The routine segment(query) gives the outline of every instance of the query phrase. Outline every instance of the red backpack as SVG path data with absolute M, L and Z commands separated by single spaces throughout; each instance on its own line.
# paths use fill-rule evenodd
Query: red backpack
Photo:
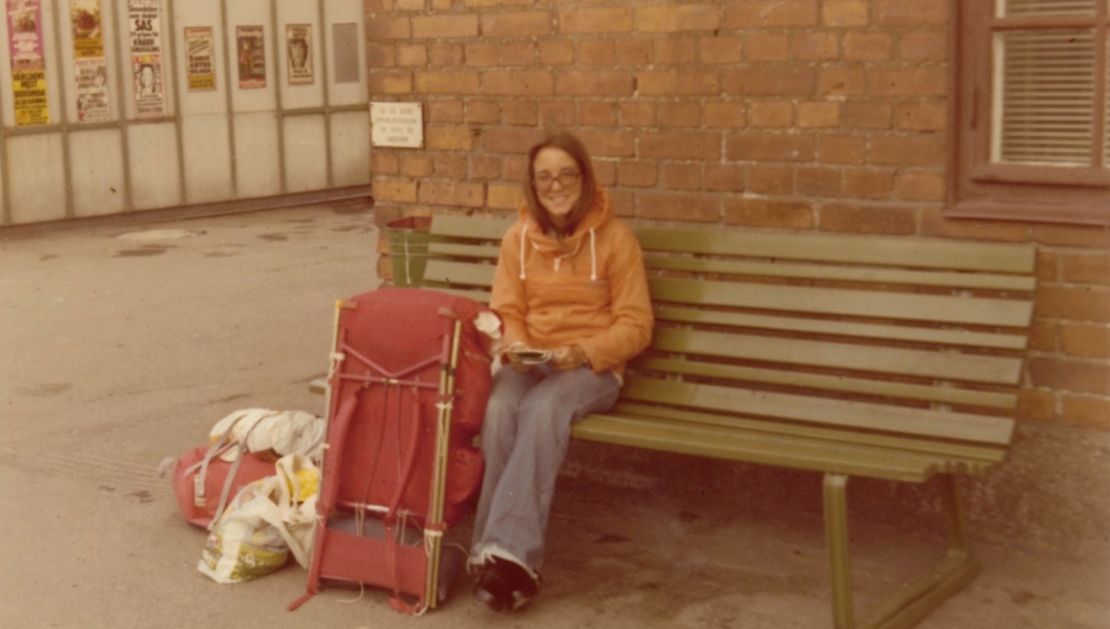
M 439 564 L 439 540 L 444 530 L 464 516 L 480 490 L 483 468 L 481 453 L 476 446 L 491 385 L 489 339 L 474 326 L 478 315 L 485 307 L 476 301 L 442 292 L 408 288 L 382 288 L 338 304 L 335 347 L 329 385 L 327 446 L 307 594 L 290 606 L 293 610 L 318 590 L 321 578 L 351 581 L 392 589 L 394 607 L 409 612 L 435 605 Z M 327 525 L 353 513 L 358 519 L 381 518 L 385 532 L 383 538 L 353 534 Z M 422 527 L 430 552 L 423 545 L 413 548 L 396 541 L 408 522 Z M 417 599 L 412 605 L 403 601 L 401 595 Z

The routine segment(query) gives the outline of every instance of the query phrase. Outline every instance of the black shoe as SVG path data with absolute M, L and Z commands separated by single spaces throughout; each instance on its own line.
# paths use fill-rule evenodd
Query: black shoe
M 539 585 L 524 568 L 513 562 L 495 557 L 483 570 L 474 589 L 474 597 L 496 612 L 514 611 L 524 606 L 538 594 Z

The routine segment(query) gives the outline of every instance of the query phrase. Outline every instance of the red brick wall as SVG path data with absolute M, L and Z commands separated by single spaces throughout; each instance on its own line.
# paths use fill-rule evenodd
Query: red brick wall
M 510 211 L 517 208 L 524 153 L 544 126 L 568 126 L 585 140 L 621 214 L 645 220 L 673 220 L 734 226 L 1035 242 L 1040 251 L 1037 316 L 1022 411 L 1024 417 L 1110 429 L 1110 229 L 945 219 L 949 41 L 952 0 L 431 0 L 366 0 L 371 99 L 423 102 L 426 143 L 424 150 L 374 149 L 372 163 L 379 226 L 402 215 L 465 210 Z

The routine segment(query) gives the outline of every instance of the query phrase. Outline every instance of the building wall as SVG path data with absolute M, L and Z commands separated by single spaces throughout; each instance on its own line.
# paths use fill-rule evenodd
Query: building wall
M 1025 418 L 1110 431 L 1110 228 L 945 219 L 949 145 L 949 42 L 954 0 L 688 0 L 366 0 L 370 99 L 424 103 L 425 149 L 372 149 L 373 183 L 379 226 L 404 215 L 446 211 L 513 211 L 519 204 L 525 152 L 545 127 L 567 127 L 581 136 L 593 154 L 602 182 L 609 187 L 619 213 L 631 219 L 688 222 L 739 228 L 807 230 L 1037 243 L 1040 281 L 1021 414 Z M 390 268 L 384 259 L 379 271 L 386 277 Z
M 123 0 L 38 0 L 26 6 L 37 6 L 46 101 L 39 107 L 19 107 L 13 78 L 12 41 L 7 14 L 0 21 L 0 216 L 0 227 L 189 205 L 224 205 L 235 201 L 298 194 L 369 184 L 369 123 L 362 43 L 356 33 L 352 46 L 342 47 L 333 29 L 347 27 L 357 33 L 363 25 L 363 0 L 152 0 L 150 13 L 138 11 L 140 4 Z M 293 81 L 287 67 L 288 24 L 308 26 L 313 67 L 310 80 Z M 240 26 L 261 30 L 263 80 L 243 81 L 236 52 Z M 158 98 L 139 107 L 136 70 L 139 61 L 156 68 Z M 189 49 L 208 50 L 209 70 L 189 81 Z M 339 80 L 334 69 L 339 58 L 359 63 L 358 80 Z M 75 37 L 74 20 L 99 12 L 97 27 Z M 20 110 L 40 110 L 35 123 L 20 125 Z M 207 28 L 207 38 L 187 38 L 186 29 Z M 90 86 L 89 70 L 104 77 L 104 87 Z M 95 54 L 81 49 L 94 40 Z

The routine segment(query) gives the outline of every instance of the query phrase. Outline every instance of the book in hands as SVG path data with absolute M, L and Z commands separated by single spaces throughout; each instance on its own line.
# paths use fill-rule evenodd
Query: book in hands
M 527 365 L 538 365 L 550 361 L 553 355 L 550 350 L 543 350 L 526 347 L 515 347 L 507 351 L 510 361 L 520 364 Z

